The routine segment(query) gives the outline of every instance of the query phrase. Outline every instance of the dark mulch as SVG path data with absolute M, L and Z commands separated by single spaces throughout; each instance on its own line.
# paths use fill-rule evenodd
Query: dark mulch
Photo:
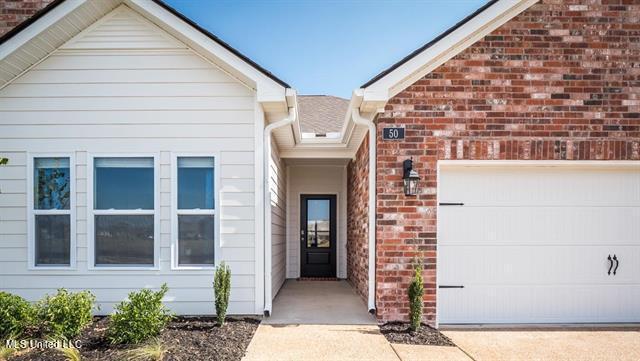
M 176 361 L 191 360 L 195 361 L 224 360 L 241 360 L 260 322 L 259 320 L 252 318 L 228 318 L 223 328 L 216 326 L 216 317 L 175 318 L 162 333 L 159 338 L 169 349 L 164 361 Z M 78 339 L 82 342 L 81 353 L 83 360 L 92 361 L 120 361 L 126 359 L 127 351 L 136 346 L 111 345 L 106 338 L 106 331 L 108 323 L 108 317 L 96 317 L 93 324 L 84 331 Z M 34 349 L 27 353 L 23 352 L 13 357 L 9 361 L 65 361 L 61 353 L 55 350 L 44 350 Z
M 411 331 L 408 323 L 395 322 L 391 322 L 380 326 L 381 332 L 387 339 L 391 343 L 422 345 L 449 346 L 456 346 L 451 340 L 436 329 L 424 324 L 415 332 Z

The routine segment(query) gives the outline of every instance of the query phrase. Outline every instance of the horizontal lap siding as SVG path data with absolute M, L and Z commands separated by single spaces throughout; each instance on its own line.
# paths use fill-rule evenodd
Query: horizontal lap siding
M 277 147 L 274 140 L 272 140 L 272 150 L 270 164 L 270 191 L 271 199 L 270 203 L 271 209 L 272 260 L 272 297 L 275 297 L 285 281 L 286 265 L 286 181 L 286 169 L 284 163 L 280 157 Z
M 128 22 L 136 22 L 139 32 L 156 32 L 151 46 L 144 37 L 131 38 L 126 49 L 101 49 L 88 41 L 57 51 L 36 67 L 0 91 L 0 155 L 10 158 L 10 165 L 0 168 L 0 289 L 20 294 L 33 301 L 61 286 L 74 290 L 89 289 L 95 292 L 102 307 L 100 313 L 109 313 L 114 303 L 126 298 L 127 293 L 145 287 L 157 288 L 166 281 L 171 289 L 165 301 L 179 314 L 213 314 L 212 271 L 171 271 L 171 152 L 213 153 L 219 155 L 219 164 L 220 230 L 221 259 L 226 261 L 233 270 L 230 313 L 249 314 L 255 312 L 255 250 L 254 110 L 255 93 L 136 15 L 125 7 L 107 16 L 113 18 L 92 30 L 101 33 L 84 38 L 93 39 L 124 28 Z M 154 153 L 159 160 L 160 217 L 160 271 L 88 271 L 87 188 L 88 158 L 92 153 Z M 76 159 L 76 208 L 77 270 L 62 271 L 27 270 L 27 225 L 27 152 L 73 152 Z

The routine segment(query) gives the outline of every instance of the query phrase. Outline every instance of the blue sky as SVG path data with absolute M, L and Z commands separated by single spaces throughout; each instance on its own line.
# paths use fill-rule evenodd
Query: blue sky
M 371 0 L 327 1 L 311 0 L 293 1 L 289 0 L 241 1 L 183 0 L 166 0 L 166 2 L 298 90 L 299 94 L 329 94 L 349 98 L 353 90 L 483 5 L 487 0 L 401 0 L 393 1 Z

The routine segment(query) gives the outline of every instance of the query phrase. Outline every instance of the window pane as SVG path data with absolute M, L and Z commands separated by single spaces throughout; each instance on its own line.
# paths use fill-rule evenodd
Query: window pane
M 154 262 L 154 215 L 99 215 L 95 217 L 95 261 L 96 265 L 147 265 L 152 266 Z
M 330 200 L 326 199 L 319 199 L 315 200 L 307 200 L 307 247 L 330 248 Z
M 95 158 L 95 209 L 154 209 L 154 179 L 153 158 Z
M 34 205 L 35 209 L 70 209 L 70 171 L 69 158 L 34 158 Z
M 214 209 L 214 157 L 180 157 L 178 160 L 178 209 Z
M 214 265 L 214 215 L 183 215 L 178 216 L 179 240 L 179 248 L 178 252 L 180 265 Z
M 35 215 L 35 265 L 70 265 L 70 215 Z

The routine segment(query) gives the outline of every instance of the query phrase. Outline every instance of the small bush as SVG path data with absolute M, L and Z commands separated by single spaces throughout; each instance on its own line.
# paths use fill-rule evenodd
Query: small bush
M 133 292 L 129 294 L 128 299 L 120 303 L 116 307 L 115 313 L 111 315 L 110 326 L 108 332 L 108 337 L 111 343 L 117 344 L 138 343 L 159 335 L 162 330 L 173 317 L 169 310 L 162 303 L 162 299 L 168 291 L 168 286 L 163 284 L 160 290 L 156 292 L 148 289 L 144 289 L 138 292 Z
M 224 324 L 230 297 L 231 279 L 231 275 L 230 268 L 223 262 L 217 267 L 214 277 L 214 284 L 215 306 L 218 326 L 222 326 Z
M 38 319 L 40 321 L 43 333 L 67 339 L 72 339 L 80 334 L 82 330 L 92 322 L 92 311 L 94 308 L 95 297 L 90 291 L 85 291 L 74 293 L 69 292 L 65 289 L 59 289 L 57 293 L 53 296 L 47 295 L 44 299 L 39 302 L 37 307 Z
M 412 279 L 408 289 L 408 293 L 410 305 L 410 326 L 413 331 L 416 331 L 420 328 L 422 315 L 423 299 L 424 290 L 422 274 L 422 265 L 416 265 L 413 278 Z
M 0 338 L 6 338 L 10 336 L 14 336 L 18 337 L 22 335 L 28 327 L 32 325 L 34 320 L 34 307 L 28 302 L 19 296 L 4 292 L 0 292 Z

